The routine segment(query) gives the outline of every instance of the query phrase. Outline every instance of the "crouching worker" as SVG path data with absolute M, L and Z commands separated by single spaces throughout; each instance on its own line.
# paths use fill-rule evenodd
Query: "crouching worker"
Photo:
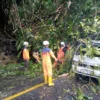
M 38 51 L 33 51 L 33 54 L 32 54 L 34 58 L 35 58 L 38 63 L 41 63 Z
M 54 84 L 52 81 L 52 69 L 51 56 L 56 62 L 57 60 L 57 59 L 54 54 L 52 50 L 49 48 L 48 49 L 49 43 L 48 41 L 44 41 L 43 43 L 44 47 L 42 50 L 42 63 L 44 75 L 44 80 L 45 82 L 43 83 L 47 84 L 47 82 L 49 86 L 53 86 Z
M 28 49 L 29 43 L 27 42 L 25 42 L 23 43 L 24 47 L 23 52 L 23 56 L 24 64 L 25 68 L 28 68 L 29 67 L 28 62 L 29 64 L 29 60 L 30 58 Z

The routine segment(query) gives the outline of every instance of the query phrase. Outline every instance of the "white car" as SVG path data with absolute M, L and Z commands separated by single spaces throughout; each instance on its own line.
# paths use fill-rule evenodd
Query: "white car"
M 78 46 L 77 50 L 74 55 L 73 59 L 72 68 L 73 72 L 75 72 L 77 76 L 77 74 L 79 74 L 87 76 L 96 78 L 100 78 L 100 55 L 94 55 L 94 57 L 90 57 L 85 55 L 81 56 L 80 52 L 79 54 L 79 49 L 81 45 L 83 48 L 86 48 L 86 45 L 83 43 L 81 43 L 79 47 Z M 100 41 L 96 41 L 92 40 L 92 46 L 94 47 L 98 47 L 100 50 Z

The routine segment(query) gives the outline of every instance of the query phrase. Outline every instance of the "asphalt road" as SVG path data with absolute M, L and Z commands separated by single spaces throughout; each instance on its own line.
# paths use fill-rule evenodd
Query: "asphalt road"
M 99 91 L 97 92 L 96 93 L 95 89 L 91 89 L 91 87 L 98 85 L 90 82 L 84 83 L 83 83 L 76 80 L 74 79 L 76 78 L 71 77 L 71 78 L 67 76 L 59 77 L 58 78 L 54 80 L 55 85 L 51 87 L 50 87 L 47 85 L 42 84 L 40 87 L 39 84 L 43 83 L 43 78 L 41 77 L 34 79 L 30 79 L 22 76 L 18 76 L 15 78 L 16 77 L 11 77 L 7 79 L 8 78 L 4 79 L 0 79 L 0 100 L 5 100 L 3 99 L 10 100 L 9 97 L 12 97 L 12 100 L 74 100 L 76 96 L 77 90 L 81 89 L 82 93 L 82 94 L 78 94 L 80 95 L 84 94 L 85 95 L 91 98 L 90 100 L 100 100 L 100 96 Z M 88 98 L 87 100 L 89 100 Z

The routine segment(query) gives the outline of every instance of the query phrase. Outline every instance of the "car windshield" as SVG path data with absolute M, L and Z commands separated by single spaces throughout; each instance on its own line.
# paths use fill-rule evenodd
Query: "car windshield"
M 79 47 L 76 53 L 78 55 L 83 54 L 83 55 L 87 52 L 83 51 L 80 51 L 81 48 L 86 48 L 86 44 L 85 43 L 81 43 L 79 46 Z
M 81 55 L 82 53 L 82 55 L 86 54 L 87 51 L 81 50 L 85 48 L 86 48 L 86 44 L 85 43 L 81 43 L 76 53 L 76 55 Z M 97 48 L 100 49 L 100 43 L 92 43 L 92 46 Z M 95 57 L 100 57 L 100 55 L 94 54 Z M 100 53 L 100 50 L 99 51 Z

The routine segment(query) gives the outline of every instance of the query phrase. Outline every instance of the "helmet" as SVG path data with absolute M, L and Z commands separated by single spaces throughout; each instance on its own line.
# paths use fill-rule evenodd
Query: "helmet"
M 49 45 L 49 42 L 47 41 L 43 41 L 43 45 Z
M 63 42 L 59 43 L 63 46 L 66 44 Z
M 28 45 L 29 44 L 26 40 L 23 44 L 24 45 Z

